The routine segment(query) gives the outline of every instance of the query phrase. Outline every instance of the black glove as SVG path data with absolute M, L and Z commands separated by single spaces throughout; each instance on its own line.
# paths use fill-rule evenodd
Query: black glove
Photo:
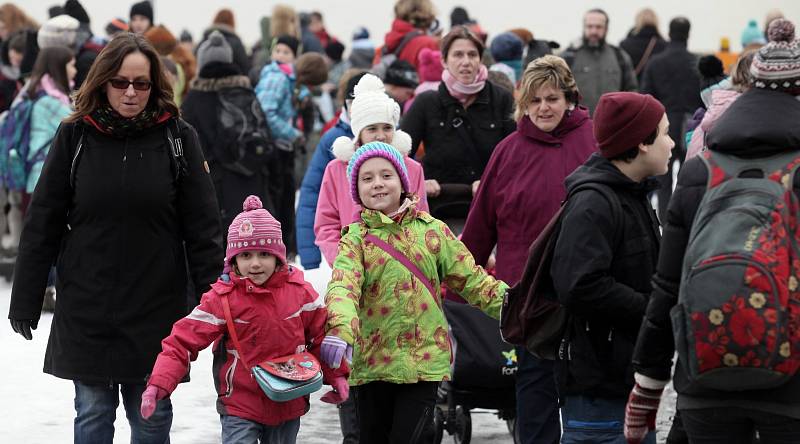
M 36 330 L 38 325 L 38 320 L 26 320 L 10 319 L 10 321 L 13 331 L 21 335 L 28 340 L 32 340 L 32 334 L 31 330 Z

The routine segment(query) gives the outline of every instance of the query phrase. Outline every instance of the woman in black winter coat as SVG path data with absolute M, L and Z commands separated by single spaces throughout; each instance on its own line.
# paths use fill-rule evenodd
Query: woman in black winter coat
M 445 66 L 442 82 L 437 91 L 429 91 L 419 95 L 401 121 L 401 129 L 412 136 L 412 156 L 416 155 L 420 143 L 424 144 L 425 154 L 421 161 L 423 165 L 431 212 L 438 217 L 436 213 L 438 205 L 437 199 L 441 191 L 440 184 L 463 184 L 472 185 L 474 191 L 496 145 L 516 129 L 516 122 L 512 119 L 513 98 L 510 93 L 486 80 L 486 67 L 480 63 L 484 47 L 482 42 L 471 32 L 464 27 L 458 26 L 442 39 L 442 53 Z M 466 207 L 461 217 L 466 217 Z
M 57 274 L 57 301 L 45 357 L 44 372 L 75 382 L 75 442 L 112 442 L 114 430 L 113 424 L 121 390 L 134 442 L 167 442 L 173 412 L 169 400 L 161 401 L 153 418 L 145 423 L 137 412 L 148 374 L 160 349 L 160 340 L 169 334 L 173 322 L 186 315 L 187 266 L 199 296 L 219 276 L 224 255 L 218 211 L 212 183 L 194 129 L 181 120 L 156 51 L 141 35 L 125 33 L 115 37 L 98 56 L 75 100 L 76 110 L 59 127 L 28 210 L 20 244 L 9 314 L 13 329 L 30 341 L 37 325 L 49 269 L 56 262 Z
M 197 129 L 201 147 L 209 165 L 217 196 L 223 226 L 228 226 L 236 215 L 241 212 L 241 202 L 249 195 L 258 195 L 271 212 L 274 208 L 274 200 L 271 195 L 268 179 L 277 175 L 269 173 L 268 168 L 277 166 L 277 162 L 270 161 L 274 152 L 267 122 L 248 77 L 239 68 L 235 60 L 235 52 L 222 33 L 214 31 L 198 48 L 197 55 L 199 76 L 192 81 L 190 90 L 181 107 L 183 118 Z
M 620 47 L 630 56 L 638 82 L 641 85 L 643 74 L 648 61 L 655 55 L 663 51 L 666 47 L 667 43 L 660 33 L 658 27 L 658 20 L 653 10 L 649 8 L 644 8 L 637 13 L 635 27 L 630 30 L 626 38 L 620 42 Z

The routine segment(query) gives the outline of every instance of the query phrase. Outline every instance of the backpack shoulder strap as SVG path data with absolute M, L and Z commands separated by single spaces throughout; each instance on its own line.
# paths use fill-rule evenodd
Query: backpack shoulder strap
M 594 182 L 590 182 L 579 185 L 568 194 L 567 201 L 576 194 L 582 191 L 591 189 L 602 195 L 610 205 L 613 213 L 613 222 L 615 226 L 614 241 L 615 245 L 619 243 L 623 236 L 624 226 L 623 222 L 619 217 L 622 213 L 622 205 L 619 198 L 611 187 L 604 184 Z
M 184 156 L 183 141 L 180 128 L 180 118 L 175 118 L 165 126 L 166 137 L 171 151 L 170 159 L 173 171 L 173 175 L 176 182 L 180 182 L 181 179 L 188 174 L 188 165 Z M 170 128 L 171 124 L 174 126 L 174 132 Z
M 82 154 L 85 141 L 85 124 L 80 121 L 75 123 L 72 139 L 76 141 L 70 145 L 71 151 L 70 153 L 71 161 L 69 180 L 70 189 L 74 189 L 76 172 L 78 163 Z M 77 134 L 77 140 L 75 137 Z
M 424 33 L 420 30 L 414 29 L 416 30 L 411 31 L 404 35 L 398 46 L 392 51 L 389 53 L 399 56 L 402 51 L 410 41 Z

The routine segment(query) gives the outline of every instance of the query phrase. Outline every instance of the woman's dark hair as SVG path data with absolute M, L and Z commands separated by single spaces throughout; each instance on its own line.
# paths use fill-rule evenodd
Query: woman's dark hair
M 631 162 L 638 156 L 639 152 L 639 147 L 638 145 L 624 151 L 616 156 L 609 158 L 609 160 L 618 160 L 626 162 Z M 645 145 L 652 145 L 660 132 L 657 125 L 653 132 L 646 137 L 641 143 Z
M 41 80 L 45 75 L 49 75 L 56 87 L 67 96 L 70 92 L 69 80 L 67 77 L 66 66 L 70 61 L 74 59 L 74 54 L 69 48 L 60 46 L 42 48 L 37 57 L 33 67 L 28 87 L 26 91 L 30 97 L 34 96 L 39 88 Z
M 164 71 L 158 54 L 150 43 L 141 35 L 128 32 L 123 32 L 114 37 L 98 56 L 89 71 L 85 80 L 75 97 L 75 111 L 64 121 L 69 122 L 76 122 L 108 103 L 105 90 L 107 82 L 116 76 L 120 69 L 125 58 L 132 53 L 141 53 L 149 60 L 151 88 L 147 107 L 156 109 L 160 112 L 168 112 L 173 116 L 179 116 L 180 112 L 173 99 L 173 91 Z
M 441 40 L 441 52 L 443 60 L 447 60 L 448 53 L 450 48 L 455 41 L 459 39 L 464 39 L 473 43 L 478 51 L 479 57 L 482 57 L 485 47 L 483 43 L 474 33 L 464 26 L 456 26 Z

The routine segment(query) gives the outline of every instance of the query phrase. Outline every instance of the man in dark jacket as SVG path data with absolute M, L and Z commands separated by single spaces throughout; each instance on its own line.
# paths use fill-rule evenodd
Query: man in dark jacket
M 567 327 L 556 366 L 562 404 L 563 443 L 616 441 L 622 439 L 625 400 L 634 383 L 631 357 L 635 340 L 651 289 L 650 278 L 657 260 L 660 236 L 658 223 L 647 196 L 658 185 L 651 176 L 665 174 L 673 143 L 667 131 L 668 121 L 663 106 L 650 95 L 622 92 L 602 95 L 594 117 L 594 131 L 601 153 L 594 155 L 565 180 L 569 193 L 588 184 L 597 188 L 579 190 L 569 199 L 561 219 L 561 226 L 552 261 L 551 274 L 558 298 L 568 311 Z
M 653 290 L 633 355 L 637 386 L 631 392 L 626 421 L 626 435 L 633 435 L 644 426 L 644 416 L 655 416 L 662 390 L 670 378 L 675 347 L 670 311 L 677 304 L 684 259 L 694 219 L 707 188 L 709 171 L 700 155 L 686 162 L 679 174 L 677 186 L 666 215 L 663 244 L 653 282 Z M 717 153 L 752 159 L 769 157 L 793 151 L 800 155 L 800 102 L 796 100 L 800 93 L 798 46 L 791 31 L 789 40 L 771 42 L 756 54 L 752 67 L 755 88 L 745 93 L 731 105 L 707 135 L 707 146 L 711 156 Z M 687 363 L 678 358 L 674 376 L 674 385 L 678 395 L 677 407 L 690 440 L 710 436 L 719 442 L 751 442 L 757 430 L 762 442 L 800 443 L 800 376 L 796 375 L 778 387 L 752 390 L 726 391 L 701 387 L 687 375 Z M 785 351 L 788 356 L 797 356 L 796 338 Z M 800 175 L 795 175 L 792 187 L 796 196 L 800 190 Z M 782 19 L 776 26 L 788 29 L 791 23 Z M 797 315 L 790 308 L 784 316 L 796 319 Z M 778 285 L 791 289 L 791 278 Z M 789 325 L 797 322 L 786 318 Z M 729 334 L 719 340 L 729 340 Z M 770 343 L 767 338 L 758 343 Z M 796 266 L 790 274 L 797 274 Z
M 669 173 L 660 177 L 661 185 L 658 194 L 658 205 L 659 215 L 665 214 L 672 189 L 672 169 L 674 161 L 683 162 L 686 155 L 685 142 L 686 122 L 694 111 L 703 105 L 700 96 L 700 75 L 697 69 L 697 56 L 687 51 L 687 44 L 691 23 L 684 17 L 676 17 L 670 22 L 669 29 L 670 42 L 665 50 L 652 58 L 643 75 L 641 92 L 652 95 L 664 104 L 670 124 L 670 135 L 676 145 L 674 150 Z
M 209 164 L 219 205 L 222 224 L 226 228 L 241 211 L 243 201 L 249 195 L 254 194 L 259 196 L 270 211 L 274 211 L 275 197 L 273 192 L 277 178 L 270 172 L 270 168 L 277 168 L 276 156 L 265 115 L 258 104 L 256 96 L 248 78 L 236 63 L 235 54 L 224 33 L 215 30 L 197 47 L 198 76 L 192 80 L 191 87 L 182 105 L 182 113 L 185 120 L 196 128 L 204 155 Z

